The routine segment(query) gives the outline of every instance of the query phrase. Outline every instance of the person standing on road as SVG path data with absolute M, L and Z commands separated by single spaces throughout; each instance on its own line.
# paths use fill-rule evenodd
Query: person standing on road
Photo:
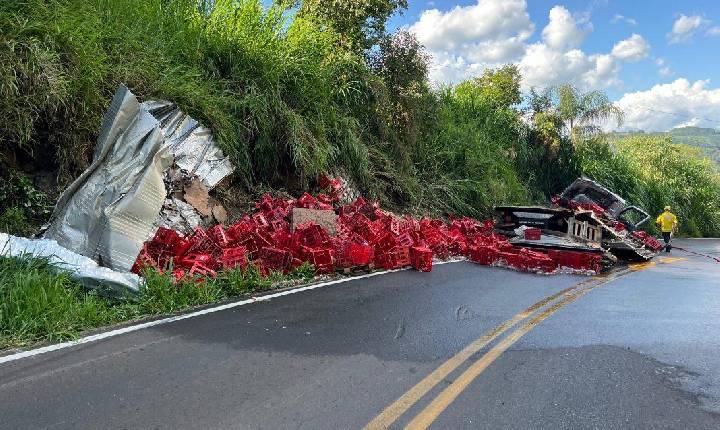
M 655 223 L 660 226 L 665 244 L 665 250 L 669 253 L 671 249 L 670 243 L 672 234 L 676 231 L 678 223 L 677 217 L 672 213 L 670 212 L 671 208 L 670 206 L 666 206 L 663 213 L 659 215 Z

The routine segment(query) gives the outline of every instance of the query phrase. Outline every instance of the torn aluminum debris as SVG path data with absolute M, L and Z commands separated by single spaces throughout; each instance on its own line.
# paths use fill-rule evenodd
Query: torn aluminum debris
M 175 104 L 164 101 L 148 101 L 142 104 L 160 123 L 160 127 L 166 139 L 166 143 L 171 149 L 175 159 L 175 164 L 183 170 L 199 178 L 208 189 L 212 189 L 223 179 L 232 173 L 234 169 L 230 161 L 215 144 L 211 131 L 179 109 Z
M 60 270 L 67 270 L 73 279 L 77 280 L 90 289 L 101 287 L 110 288 L 120 293 L 127 291 L 137 292 L 141 281 L 139 277 L 132 273 L 114 271 L 108 268 L 99 266 L 96 262 L 89 258 L 75 253 L 59 245 L 54 240 L 42 239 L 29 239 L 0 233 L 0 255 L 7 257 L 18 257 L 30 255 L 35 257 L 48 258 L 51 263 Z
M 49 227 L 44 236 L 77 253 L 91 258 L 100 264 L 116 270 L 130 271 L 144 242 L 152 236 L 157 228 L 156 222 L 167 197 L 167 191 L 163 181 L 164 173 L 173 163 L 195 175 L 210 189 L 234 170 L 229 161 L 216 146 L 209 131 L 194 120 L 181 112 L 176 105 L 166 102 L 152 101 L 141 103 L 127 87 L 120 85 L 104 118 L 91 166 L 62 194 L 56 205 Z

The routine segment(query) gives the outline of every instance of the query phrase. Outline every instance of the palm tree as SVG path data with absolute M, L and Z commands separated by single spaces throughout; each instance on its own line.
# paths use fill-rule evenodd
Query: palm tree
M 582 93 L 571 84 L 565 84 L 554 89 L 557 99 L 557 111 L 572 140 L 576 141 L 581 138 L 594 135 L 600 132 L 602 124 L 614 120 L 618 126 L 622 125 L 624 115 L 622 110 L 612 103 L 604 92 L 598 91 L 593 91 Z

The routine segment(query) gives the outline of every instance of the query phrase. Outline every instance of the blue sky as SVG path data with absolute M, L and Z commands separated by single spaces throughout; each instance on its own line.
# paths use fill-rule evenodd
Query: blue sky
M 405 27 L 416 33 L 435 58 L 431 78 L 437 83 L 453 83 L 480 74 L 485 68 L 507 63 L 518 63 L 525 77 L 524 87 L 547 86 L 569 81 L 584 89 L 601 89 L 626 110 L 628 129 L 663 130 L 682 125 L 720 127 L 720 1 L 630 1 L 604 0 L 582 1 L 510 0 L 410 1 L 410 8 L 402 15 L 391 18 L 390 29 Z

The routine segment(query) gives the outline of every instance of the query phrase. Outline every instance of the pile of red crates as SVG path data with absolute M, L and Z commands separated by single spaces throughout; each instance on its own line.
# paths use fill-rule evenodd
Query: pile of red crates
M 424 272 L 432 271 L 433 258 L 466 257 L 481 264 L 509 266 L 519 270 L 550 273 L 561 267 L 583 270 L 599 271 L 599 256 L 580 257 L 570 253 L 557 252 L 545 253 L 517 247 L 510 244 L 505 237 L 494 233 L 492 221 L 480 221 L 469 218 L 451 218 L 449 222 L 436 219 L 416 219 L 407 215 L 400 217 L 381 210 L 378 204 L 360 198 L 348 205 L 337 204 L 343 190 L 338 179 L 320 179 L 329 192 L 315 197 L 307 193 L 292 201 L 265 195 L 257 202 L 255 214 L 245 216 L 229 227 L 218 225 L 206 230 L 198 227 L 192 235 L 185 237 L 174 231 L 163 228 L 159 229 L 153 239 L 145 244 L 133 269 L 138 274 L 148 266 L 163 271 L 170 271 L 178 279 L 188 275 L 216 276 L 217 271 L 235 268 L 245 269 L 251 263 L 264 274 L 274 272 L 287 272 L 307 261 L 314 266 L 316 273 L 330 273 L 342 269 L 379 267 L 385 269 L 411 267 Z M 291 229 L 291 214 L 294 207 L 336 211 L 338 215 L 336 236 L 330 236 L 324 228 L 314 223 L 307 223 Z

